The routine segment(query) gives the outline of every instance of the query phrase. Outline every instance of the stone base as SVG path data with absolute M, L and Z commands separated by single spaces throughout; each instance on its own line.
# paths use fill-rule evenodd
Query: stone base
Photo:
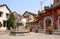
M 0 27 L 0 31 L 6 31 L 8 29 L 5 27 Z
M 24 36 L 28 33 L 30 32 L 10 32 L 10 35 L 17 36 Z
M 13 29 L 11 30 L 10 35 L 17 36 L 18 36 L 21 35 L 19 36 L 27 35 L 25 34 L 30 32 L 30 31 L 21 26 L 19 28 Z

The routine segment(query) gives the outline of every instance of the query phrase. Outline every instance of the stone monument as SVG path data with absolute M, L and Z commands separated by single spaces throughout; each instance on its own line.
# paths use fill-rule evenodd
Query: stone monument
M 26 23 L 26 19 L 24 17 L 22 20 L 16 23 L 17 25 L 16 29 L 11 32 L 12 35 L 19 35 L 23 34 L 24 36 L 24 33 L 28 33 L 30 31 L 25 28 Z

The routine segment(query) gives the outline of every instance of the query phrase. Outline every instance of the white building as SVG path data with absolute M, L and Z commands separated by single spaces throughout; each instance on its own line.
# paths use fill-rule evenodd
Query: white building
M 1 28 L 3 29 L 3 28 L 6 28 L 7 27 L 7 21 L 9 17 L 9 14 L 12 12 L 10 10 L 6 4 L 0 5 L 0 22 L 1 22 L 2 26 L 0 27 L 0 30 Z M 2 28 L 2 27 L 4 27 Z

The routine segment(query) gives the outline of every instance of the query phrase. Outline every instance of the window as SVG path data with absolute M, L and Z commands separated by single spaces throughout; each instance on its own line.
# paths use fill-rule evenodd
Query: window
M 9 14 L 7 12 L 6 15 L 7 19 L 9 16 Z
M 18 22 L 20 21 L 19 19 Z
M 20 22 L 20 17 L 18 17 L 17 20 L 17 22 Z
M 34 16 L 30 15 L 29 18 L 30 20 L 34 19 L 32 17 Z
M 7 21 L 3 21 L 3 27 L 7 26 Z
M 0 17 L 2 17 L 2 13 L 4 12 L 0 12 Z
M 40 27 L 42 27 L 42 21 L 40 21 Z

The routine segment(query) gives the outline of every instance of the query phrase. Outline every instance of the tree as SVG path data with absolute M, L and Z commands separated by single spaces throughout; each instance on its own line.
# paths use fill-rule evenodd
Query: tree
M 9 18 L 8 21 L 8 26 L 14 28 L 16 28 L 15 19 L 16 21 L 15 15 L 14 17 L 13 13 L 11 13 Z

